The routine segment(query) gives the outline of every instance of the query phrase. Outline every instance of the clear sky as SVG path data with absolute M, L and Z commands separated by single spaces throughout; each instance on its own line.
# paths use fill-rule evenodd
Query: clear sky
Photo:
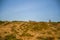
M 60 21 L 60 0 L 0 0 L 0 20 L 19 20 L 24 21 L 22 20 L 27 20 L 40 21 L 48 21 L 50 19 L 53 21 Z

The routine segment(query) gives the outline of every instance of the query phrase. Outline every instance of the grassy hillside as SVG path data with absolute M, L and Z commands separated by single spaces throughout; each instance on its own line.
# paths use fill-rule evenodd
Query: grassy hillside
M 30 22 L 22 21 L 0 21 L 0 40 L 60 40 L 60 22 L 41 22 L 29 21 Z

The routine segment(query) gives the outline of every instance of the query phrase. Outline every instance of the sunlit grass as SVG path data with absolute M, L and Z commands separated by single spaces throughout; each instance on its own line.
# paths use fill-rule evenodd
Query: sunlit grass
M 0 25 L 1 27 L 0 28 L 1 31 L 0 31 L 0 34 L 1 35 L 0 38 L 1 40 L 23 40 L 24 39 L 24 37 L 28 37 L 31 38 L 32 37 L 33 40 L 34 38 L 38 40 L 55 40 L 56 37 L 56 40 L 60 40 L 60 36 L 59 35 L 60 35 L 60 22 L 35 22 L 35 21 L 29 21 L 29 22 L 27 22 L 26 21 L 24 22 L 24 21 L 22 21 L 20 22 L 20 21 L 12 21 L 12 22 L 7 22 L 7 21 L 4 22 L 4 21 L 0 21 Z M 7 28 L 12 28 L 7 30 Z M 8 34 L 4 36 L 4 34 Z M 18 36 L 19 39 L 16 38 Z M 16 36 L 16 35 L 18 35 Z M 9 25 L 10 24 L 10 25 Z M 38 34 L 38 35 L 37 35 Z M 36 35 L 37 35 L 37 36 Z M 27 40 L 28 40 L 28 39 Z

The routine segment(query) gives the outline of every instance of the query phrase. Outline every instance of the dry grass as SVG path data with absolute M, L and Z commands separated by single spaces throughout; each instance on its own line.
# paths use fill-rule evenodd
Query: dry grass
M 14 21 L 10 22 L 6 21 L 0 21 L 0 40 L 60 40 L 60 22 L 39 22 L 31 21 L 27 22 L 23 21 Z

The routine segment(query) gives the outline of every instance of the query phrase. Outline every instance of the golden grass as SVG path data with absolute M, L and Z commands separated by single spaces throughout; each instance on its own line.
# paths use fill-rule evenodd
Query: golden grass
M 60 22 L 41 22 L 29 21 L 30 22 L 22 21 L 11 21 L 13 22 L 5 21 L 0 21 L 0 40 L 60 40 Z M 11 35 L 12 34 L 14 35 Z

